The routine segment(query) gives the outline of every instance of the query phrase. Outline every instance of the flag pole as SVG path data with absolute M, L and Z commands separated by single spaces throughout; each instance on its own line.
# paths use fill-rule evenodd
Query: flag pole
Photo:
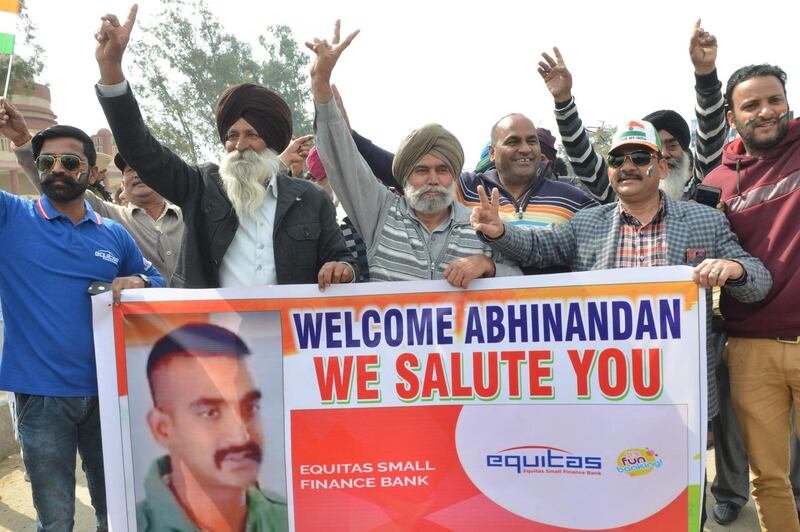
M 3 99 L 6 99 L 8 89 L 9 85 L 12 65 L 13 58 L 13 54 L 9 54 L 9 62 L 5 84 L 3 94 Z

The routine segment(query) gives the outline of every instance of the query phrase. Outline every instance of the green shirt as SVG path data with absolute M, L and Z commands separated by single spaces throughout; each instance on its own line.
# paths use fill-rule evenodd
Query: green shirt
M 168 456 L 163 456 L 152 463 L 145 480 L 145 499 L 137 504 L 137 527 L 140 532 L 201 532 L 199 528 L 191 521 L 176 499 L 169 486 L 168 479 L 171 472 L 171 465 Z M 271 500 L 254 486 L 247 489 L 246 495 L 247 515 L 245 532 L 288 532 L 288 511 L 287 504 Z

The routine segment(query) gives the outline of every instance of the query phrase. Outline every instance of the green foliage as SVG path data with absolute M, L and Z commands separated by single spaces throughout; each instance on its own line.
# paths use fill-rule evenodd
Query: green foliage
M 308 57 L 302 53 L 289 28 L 285 26 L 270 26 L 266 34 L 259 37 L 259 50 L 265 57 L 258 60 L 251 45 L 228 33 L 207 7 L 205 0 L 162 0 L 163 9 L 154 25 L 142 27 L 134 36 L 128 54 L 133 60 L 136 68 L 132 75 L 136 92 L 145 114 L 147 123 L 156 137 L 188 161 L 198 162 L 207 158 L 215 158 L 221 149 L 214 118 L 214 107 L 219 94 L 230 85 L 242 82 L 258 83 L 273 89 L 285 98 L 293 112 L 295 135 L 311 131 L 311 119 L 305 104 L 311 99 L 307 76 Z
M 567 176 L 574 176 L 575 174 L 572 164 L 566 152 L 566 149 L 563 143 L 559 143 L 557 146 L 557 156 L 561 158 L 564 162 L 567 169 Z
M 28 15 L 24 0 L 20 4 L 20 13 L 17 25 L 18 31 L 16 37 L 15 53 L 12 64 L 11 81 L 9 88 L 9 96 L 13 95 L 16 89 L 27 93 L 33 90 L 33 84 L 42 73 L 43 67 L 44 50 L 35 39 L 36 27 Z M 3 55 L 0 59 L 0 72 L 2 72 L 2 79 L 0 83 L 4 84 L 8 68 L 9 56 Z M 24 43 L 27 54 L 19 55 L 20 43 Z
M 603 122 L 591 132 L 591 141 L 593 146 L 599 157 L 604 158 L 606 157 L 611 146 L 613 137 L 617 130 L 617 126 L 612 126 Z

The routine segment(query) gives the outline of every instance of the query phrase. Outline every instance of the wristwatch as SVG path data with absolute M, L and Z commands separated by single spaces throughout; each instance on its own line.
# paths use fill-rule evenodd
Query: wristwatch
M 144 274 L 136 274 L 134 275 L 138 277 L 143 281 L 145 288 L 149 288 L 153 286 L 152 285 L 150 277 Z

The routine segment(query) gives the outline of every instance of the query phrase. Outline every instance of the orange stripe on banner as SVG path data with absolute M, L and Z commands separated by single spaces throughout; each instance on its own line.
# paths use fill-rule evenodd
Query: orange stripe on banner
M 128 396 L 127 375 L 126 352 L 124 330 L 124 311 L 119 305 L 112 305 L 113 309 L 113 323 L 115 342 L 115 350 L 118 396 Z
M 294 341 L 292 325 L 288 311 L 293 309 L 307 311 L 348 307 L 358 314 L 369 308 L 396 307 L 406 305 L 451 304 L 456 311 L 455 322 L 456 331 L 464 331 L 466 301 L 480 304 L 532 300 L 578 299 L 624 297 L 634 300 L 643 297 L 682 296 L 687 311 L 698 303 L 697 285 L 690 281 L 675 281 L 658 283 L 632 283 L 609 285 L 539 287 L 483 290 L 470 290 L 468 299 L 464 292 L 442 292 L 352 296 L 311 299 L 301 298 L 266 299 L 262 300 L 209 300 L 123 303 L 120 307 L 124 315 L 133 316 L 157 315 L 163 323 L 161 330 L 165 333 L 181 322 L 207 320 L 207 316 L 201 318 L 197 315 L 215 313 L 281 311 L 283 356 L 295 355 L 299 352 Z M 167 318 L 166 315 L 184 315 Z
M 20 0 L 0 0 L 0 11 L 9 12 L 13 13 L 18 14 L 20 9 Z
M 190 323 L 207 323 L 209 313 L 186 313 L 184 314 L 158 314 L 136 315 L 127 315 L 124 320 L 126 343 L 128 347 L 150 346 L 157 340 L 173 330 Z

